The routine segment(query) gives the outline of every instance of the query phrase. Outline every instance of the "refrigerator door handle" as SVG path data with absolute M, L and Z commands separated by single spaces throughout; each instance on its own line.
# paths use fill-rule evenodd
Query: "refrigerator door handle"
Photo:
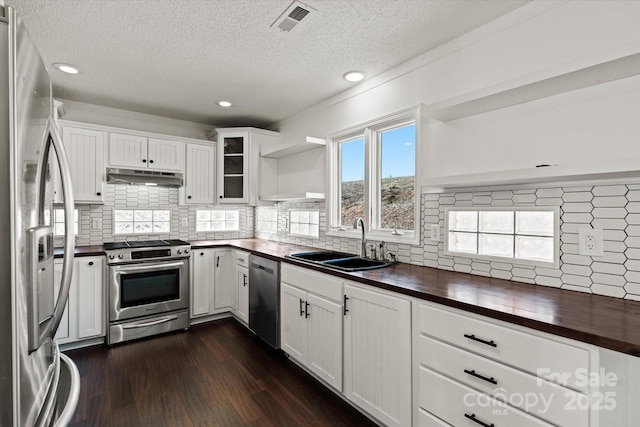
M 51 316 L 45 316 L 42 312 L 44 307 L 39 307 L 38 295 L 42 292 L 47 273 L 43 273 L 41 281 L 38 276 L 40 271 L 45 271 L 43 258 L 52 258 L 52 251 L 46 249 L 48 244 L 42 242 L 51 240 L 52 236 L 51 227 L 39 226 L 28 230 L 31 235 L 30 243 L 31 281 L 30 279 L 31 305 L 28 328 L 29 334 L 29 352 L 36 351 L 45 340 L 54 338 L 65 308 L 69 293 L 72 275 L 74 252 L 74 205 L 70 171 L 65 150 L 58 130 L 51 115 L 48 120 L 44 134 L 45 140 L 41 146 L 44 147 L 38 161 L 37 180 L 39 212 L 42 217 L 46 189 L 47 169 L 50 147 L 53 146 L 59 166 L 64 202 L 65 224 L 64 249 L 63 268 L 59 294 L 52 311 Z M 47 263 L 52 264 L 52 259 Z
M 74 232 L 74 203 L 71 174 L 68 161 L 61 136 L 52 116 L 48 118 L 48 130 L 47 134 L 51 134 L 51 141 L 54 148 L 60 169 L 61 180 L 64 202 L 65 224 L 63 270 L 62 269 L 61 288 L 54 309 L 52 318 L 48 326 L 48 335 L 53 339 L 58 328 L 68 299 L 73 270 L 74 250 L 75 243 Z

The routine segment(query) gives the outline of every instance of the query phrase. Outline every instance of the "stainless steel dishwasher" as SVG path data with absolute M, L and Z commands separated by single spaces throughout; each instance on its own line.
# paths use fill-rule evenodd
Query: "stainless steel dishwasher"
M 249 328 L 259 337 L 275 349 L 280 349 L 280 263 L 254 255 L 249 255 Z

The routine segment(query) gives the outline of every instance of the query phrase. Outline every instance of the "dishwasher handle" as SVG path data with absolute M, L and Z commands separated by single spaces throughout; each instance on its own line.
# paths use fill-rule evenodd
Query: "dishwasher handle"
M 256 269 L 262 270 L 266 272 L 266 273 L 270 275 L 274 275 L 274 270 L 272 269 L 256 263 L 251 263 L 251 268 Z

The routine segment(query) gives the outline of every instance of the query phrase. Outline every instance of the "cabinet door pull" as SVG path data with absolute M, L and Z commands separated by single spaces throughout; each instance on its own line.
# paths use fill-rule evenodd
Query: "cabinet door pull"
M 216 259 L 216 268 L 220 267 L 219 266 L 219 262 L 220 256 L 217 256 Z
M 101 196 L 101 192 L 97 192 L 97 194 L 96 192 L 97 196 Z
M 149 163 L 154 163 L 154 160 L 149 160 Z
M 305 318 L 308 318 L 310 314 L 309 311 L 309 304 L 306 300 L 305 303 Z
M 495 427 L 494 423 L 488 424 L 476 418 L 475 414 L 472 414 L 470 415 L 466 413 L 465 412 L 464 416 L 469 419 L 479 424 L 484 427 Z
M 349 310 L 347 308 L 347 302 L 349 298 L 347 295 L 344 295 L 343 298 L 343 315 L 346 315 Z
M 142 159 L 142 162 L 145 163 L 148 161 L 146 159 Z
M 202 252 L 201 251 L 200 256 L 203 256 L 205 254 Z
M 488 341 L 477 337 L 473 334 L 464 334 L 464 337 L 490 346 L 493 347 L 497 347 L 497 344 L 492 340 Z
M 90 266 L 92 266 L 94 264 L 91 260 L 88 264 Z
M 245 274 L 243 274 L 243 286 L 246 286 L 247 284 L 247 275 Z
M 189 199 L 190 199 L 193 197 L 190 195 L 186 197 Z
M 496 385 L 499 383 L 492 377 L 487 377 L 479 374 L 474 370 L 472 370 L 464 369 L 464 372 L 472 376 L 483 380 L 493 384 Z
M 304 314 L 304 310 L 303 305 L 304 301 L 301 299 L 299 299 L 299 306 L 300 314 L 298 315 L 303 316 Z

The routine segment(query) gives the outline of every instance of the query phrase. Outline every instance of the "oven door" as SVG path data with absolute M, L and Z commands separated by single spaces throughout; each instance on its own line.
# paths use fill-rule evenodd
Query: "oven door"
M 173 261 L 155 262 L 121 265 L 113 265 L 109 267 L 109 321 L 111 322 L 189 308 L 189 262 L 187 258 Z

